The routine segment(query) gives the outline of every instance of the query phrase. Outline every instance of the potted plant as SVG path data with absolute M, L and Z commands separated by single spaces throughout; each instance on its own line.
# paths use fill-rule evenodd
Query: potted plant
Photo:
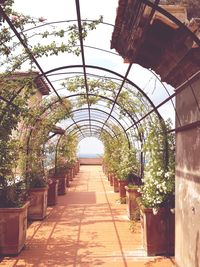
M 18 182 L 11 180 L 7 177 L 12 174 L 8 174 L 10 168 L 8 163 L 7 168 L 8 172 L 6 176 L 2 176 L 2 164 L 0 170 L 1 173 L 0 178 L 0 255 L 12 255 L 19 254 L 23 248 L 26 240 L 27 222 L 27 214 L 29 203 L 27 199 L 26 194 L 25 188 L 23 182 Z
M 118 179 L 116 175 L 113 175 L 113 183 L 114 191 L 115 193 L 119 192 L 119 184 Z
M 1 110 L 0 121 L 1 126 L 0 135 L 0 255 L 18 254 L 22 249 L 26 240 L 27 220 L 27 212 L 29 204 L 26 195 L 25 185 L 23 179 L 17 175 L 17 166 L 20 148 L 20 144 L 17 133 L 17 127 L 20 120 L 26 113 L 27 100 L 30 94 L 24 88 L 24 96 L 18 94 L 10 105 L 1 100 L 0 103 L 0 112 Z M 2 99 L 8 99 L 12 95 L 16 93 L 16 87 L 21 86 L 27 83 L 24 81 L 14 83 L 7 78 L 1 77 L 1 82 L 0 91 Z
M 69 181 L 67 175 L 68 167 L 67 169 L 66 163 L 61 160 L 62 161 L 58 161 L 55 170 L 54 168 L 54 172 L 53 179 L 58 181 L 58 195 L 65 195 L 66 193 L 66 189 L 68 185 L 69 187 Z
M 126 194 L 127 212 L 128 218 L 131 220 L 139 220 L 140 218 L 140 214 L 139 207 L 137 199 L 141 196 L 141 193 L 139 191 L 141 184 L 141 179 L 137 175 L 133 173 L 129 173 L 128 178 L 128 184 L 129 185 L 125 186 Z
M 122 199 L 126 199 L 126 187 L 129 185 L 127 184 L 133 183 L 134 185 L 140 183 L 140 180 L 138 175 L 139 171 L 139 163 L 136 156 L 136 151 L 134 147 L 132 146 L 129 148 L 126 143 L 125 142 L 121 149 L 121 158 L 117 172 L 118 176 L 119 186 L 120 198 Z
M 53 179 L 49 178 L 48 181 L 48 189 L 47 200 L 47 204 L 48 206 L 52 206 L 57 204 L 58 194 L 58 180 Z
M 141 215 L 141 223 L 143 235 L 143 245 L 148 255 L 161 255 L 165 254 L 172 255 L 174 254 L 174 233 L 175 221 L 174 214 L 170 210 L 174 208 L 175 188 L 175 142 L 173 134 L 166 134 L 166 131 L 162 132 L 162 128 L 158 127 L 160 122 L 156 121 L 152 126 L 144 146 L 144 150 L 147 155 L 147 163 L 145 167 L 143 182 L 144 183 L 141 187 L 140 209 Z M 167 130 L 170 126 L 166 123 L 165 127 Z
M 27 175 L 28 187 L 28 192 L 30 203 L 30 205 L 28 209 L 28 219 L 31 220 L 41 220 L 45 218 L 46 217 L 47 207 L 47 201 L 48 185 L 43 171 L 42 168 L 36 169 L 29 170 L 29 171 Z
M 69 186 L 69 181 L 73 181 L 72 180 L 75 174 L 75 167 L 74 167 L 77 161 L 76 157 L 77 141 L 75 136 L 63 134 L 65 135 L 61 136 L 57 144 L 57 148 L 55 158 L 55 176 L 58 180 L 63 183 L 63 191 L 64 189 L 64 183 L 65 185 L 65 190 L 67 185 L 68 188 Z

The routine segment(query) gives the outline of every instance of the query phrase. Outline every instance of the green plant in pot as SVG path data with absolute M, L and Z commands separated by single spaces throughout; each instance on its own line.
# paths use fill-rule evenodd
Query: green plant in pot
M 1 97 L 0 106 L 0 255 L 17 254 L 22 250 L 26 239 L 27 219 L 27 211 L 29 203 L 26 197 L 25 183 L 22 177 L 18 175 L 17 168 L 19 156 L 21 148 L 21 144 L 18 137 L 19 130 L 18 127 L 21 119 L 25 117 L 27 113 L 27 103 L 32 91 L 31 81 L 26 79 L 18 81 L 14 81 L 7 76 L 5 77 L 1 76 L 0 93 Z M 9 99 L 13 98 L 13 102 L 8 105 L 8 103 L 2 99 Z M 23 96 L 19 91 L 19 87 L 23 92 Z
M 144 246 L 147 251 L 148 255 L 167 254 L 174 254 L 174 228 L 175 221 L 174 214 L 172 214 L 170 210 L 174 207 L 175 185 L 175 139 L 172 133 L 167 134 L 167 132 L 170 128 L 170 123 L 167 121 L 165 125 L 163 121 L 160 122 L 155 119 L 145 143 L 144 148 L 147 157 L 146 160 L 143 182 L 140 192 L 141 192 L 141 197 L 139 202 L 141 207 L 141 216 L 143 223 L 143 228 Z
M 120 159 L 118 168 L 117 173 L 119 181 L 120 188 L 120 197 L 126 198 L 126 189 L 125 187 L 129 184 L 134 182 L 136 185 L 136 182 L 139 184 L 140 180 L 139 175 L 139 163 L 137 159 L 136 152 L 135 148 L 133 146 L 129 148 L 128 144 L 126 143 L 125 142 L 121 149 L 121 159 Z M 136 181 L 136 177 L 137 177 L 137 181 Z
M 49 99 L 42 101 L 37 107 L 33 108 L 29 111 L 29 115 L 26 119 L 25 123 L 27 131 L 24 140 L 24 147 L 26 148 L 25 152 L 23 156 L 24 158 L 25 165 L 21 168 L 25 170 L 25 175 L 28 174 L 27 181 L 29 185 L 34 184 L 37 179 L 37 183 L 40 184 L 40 179 L 42 184 L 45 171 L 44 169 L 45 151 L 45 145 L 49 138 L 50 133 L 54 130 L 55 127 L 58 122 L 69 117 L 69 113 L 72 107 L 70 101 L 65 99 L 60 103 L 57 98 L 53 97 Z
M 47 186 L 47 180 L 45 176 L 44 171 L 41 169 L 35 170 L 37 169 L 33 170 L 32 170 L 28 172 L 27 177 L 28 182 L 28 186 L 29 190 L 31 188 L 42 188 Z
M 28 193 L 30 201 L 30 205 L 28 211 L 28 219 L 31 220 L 41 220 L 45 218 L 46 217 L 47 205 L 47 193 L 48 191 L 47 180 L 45 177 L 43 169 L 40 163 L 39 165 L 38 162 L 35 162 L 35 166 L 31 166 L 26 175 L 28 189 Z

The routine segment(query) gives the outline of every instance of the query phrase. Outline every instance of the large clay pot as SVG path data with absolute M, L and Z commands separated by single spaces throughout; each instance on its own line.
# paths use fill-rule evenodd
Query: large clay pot
M 121 179 L 118 180 L 119 184 L 119 190 L 120 198 L 126 198 L 126 191 L 125 186 L 129 185 L 128 184 L 128 180 L 119 180 Z
M 73 179 L 73 170 L 74 169 L 70 168 L 69 167 L 68 172 L 69 181 L 72 181 Z
M 125 186 L 126 194 L 127 212 L 128 218 L 131 220 L 139 220 L 140 218 L 140 213 L 138 204 L 136 200 L 140 195 L 141 197 L 141 193 L 137 192 L 138 188 L 131 188 L 127 186 Z
M 74 168 L 75 170 L 75 175 L 77 175 L 79 171 L 79 162 L 78 160 L 75 164 Z
M 115 176 L 114 175 L 113 180 L 114 192 L 119 192 L 119 187 L 118 178 Z
M 57 204 L 58 192 L 58 180 L 56 180 L 52 179 L 48 184 L 48 189 L 47 202 L 48 206 L 52 206 Z
M 29 193 L 30 205 L 28 209 L 28 219 L 31 220 L 41 220 L 45 218 L 46 217 L 47 205 L 47 194 L 48 188 L 46 187 L 42 187 L 44 188 L 33 188 L 29 189 Z
M 113 186 L 113 181 L 114 175 L 112 174 L 109 175 L 110 186 Z
M 141 222 L 143 241 L 143 246 L 148 256 L 165 255 L 174 255 L 175 230 L 175 218 L 174 214 L 171 213 L 169 209 L 163 208 L 159 209 L 157 214 L 153 215 L 153 209 L 148 208 L 144 208 L 140 210 L 141 218 L 140 217 Z
M 66 170 L 61 170 L 63 171 L 60 171 L 55 174 L 54 174 L 53 178 L 54 180 L 58 180 L 58 195 L 65 195 L 66 193 L 67 187 L 66 189 L 67 185 L 67 181 L 68 177 L 67 172 Z
M 26 202 L 21 208 L 0 208 L 0 255 L 16 255 L 20 253 L 20 252 L 23 248 L 26 240 L 27 222 L 27 213 L 28 207 L 30 203 Z
M 58 179 L 58 195 L 65 195 L 66 193 L 67 182 L 67 178 L 66 177 L 62 177 L 61 179 L 61 177 L 59 178 L 55 177 Z
M 66 178 L 66 187 L 70 187 L 70 175 L 67 171 Z

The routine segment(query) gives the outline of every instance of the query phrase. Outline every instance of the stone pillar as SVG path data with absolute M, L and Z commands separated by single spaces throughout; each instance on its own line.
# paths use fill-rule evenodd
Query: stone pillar
M 190 127 L 179 129 L 176 134 L 176 215 L 175 257 L 176 263 L 178 267 L 200 267 L 200 124 L 195 122 L 200 121 L 200 73 L 186 85 L 183 91 L 176 96 L 176 106 L 181 123 L 182 126 L 186 125 L 190 125 Z

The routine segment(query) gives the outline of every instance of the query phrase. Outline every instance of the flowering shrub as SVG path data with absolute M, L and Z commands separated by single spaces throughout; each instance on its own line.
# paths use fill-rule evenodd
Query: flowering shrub
M 102 135 L 102 140 L 104 144 L 105 151 L 104 152 L 104 162 L 105 162 L 109 172 L 115 174 L 119 180 L 127 180 L 129 175 L 129 174 L 133 174 L 138 175 L 139 171 L 139 163 L 136 156 L 136 151 L 133 145 L 130 148 L 126 138 L 121 131 L 117 126 L 112 126 L 113 129 L 117 135 L 117 138 L 111 138 L 110 136 L 106 134 Z
M 174 154 L 175 142 L 174 135 L 171 133 L 166 135 L 162 131 L 163 124 L 162 127 L 158 127 L 159 123 L 156 119 L 150 131 L 145 143 L 144 150 L 146 152 L 148 160 L 146 164 L 145 169 L 143 181 L 144 185 L 141 187 L 140 192 L 142 193 L 141 202 L 144 207 L 149 208 L 157 208 L 162 207 L 168 205 L 173 205 L 174 194 L 175 186 L 175 152 Z M 169 121 L 166 125 L 166 129 L 169 129 L 170 124 Z

